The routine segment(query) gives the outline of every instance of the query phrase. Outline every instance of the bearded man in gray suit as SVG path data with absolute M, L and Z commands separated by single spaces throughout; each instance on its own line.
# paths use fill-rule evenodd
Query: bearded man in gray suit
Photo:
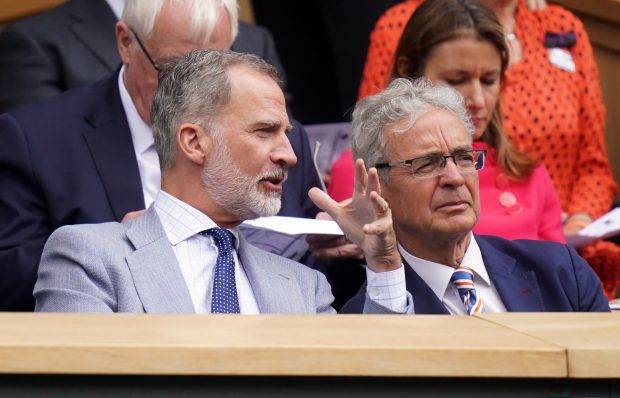
M 322 274 L 293 261 L 259 250 L 246 242 L 236 227 L 244 220 L 278 213 L 281 202 L 282 185 L 287 178 L 287 168 L 297 163 L 287 135 L 291 128 L 276 70 L 258 57 L 218 50 L 193 52 L 164 66 L 151 112 L 155 142 L 162 172 L 162 190 L 151 207 L 141 216 L 126 222 L 62 227 L 54 232 L 45 246 L 34 291 L 37 311 L 98 312 L 297 313 L 333 313 L 331 287 Z M 404 280 L 404 271 L 397 251 L 389 208 L 376 191 L 379 185 L 375 169 L 366 175 L 362 168 L 363 180 L 352 203 L 338 210 L 342 228 L 364 249 L 369 265 L 368 312 L 412 312 L 411 299 L 402 286 L 390 286 L 390 280 Z M 313 191 L 320 205 L 326 198 Z M 395 297 L 384 289 L 401 292 L 401 297 Z

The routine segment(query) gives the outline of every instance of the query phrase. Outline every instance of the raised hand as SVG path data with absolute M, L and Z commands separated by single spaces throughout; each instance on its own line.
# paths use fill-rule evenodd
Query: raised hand
M 366 172 L 363 160 L 357 159 L 355 166 L 355 180 L 353 197 L 350 202 L 337 203 L 324 192 L 316 188 L 310 190 L 309 195 L 315 204 L 330 215 L 339 225 L 349 240 L 359 246 L 365 255 L 368 266 L 375 272 L 382 272 L 394 270 L 401 266 L 401 260 L 397 249 L 396 240 L 392 224 L 391 212 L 387 203 L 381 196 L 381 190 L 377 170 L 373 168 Z

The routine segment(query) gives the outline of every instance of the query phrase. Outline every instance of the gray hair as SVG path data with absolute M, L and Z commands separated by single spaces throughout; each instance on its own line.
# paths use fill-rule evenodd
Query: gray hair
M 433 85 L 427 78 L 421 78 L 413 81 L 405 78 L 397 78 L 392 81 L 388 87 L 376 95 L 367 97 L 357 103 L 352 116 L 352 147 L 354 159 L 362 158 L 367 168 L 383 162 L 389 162 L 388 156 L 384 132 L 388 127 L 392 133 L 402 133 L 410 129 L 421 116 L 434 109 L 444 109 L 454 114 L 463 124 L 470 137 L 473 135 L 474 129 L 467 111 L 462 97 L 457 91 L 450 87 L 441 85 Z M 379 175 L 382 181 L 388 182 L 388 169 L 379 169 Z
M 237 65 L 243 65 L 257 72 L 272 78 L 276 83 L 281 84 L 277 71 L 274 67 L 255 55 L 240 53 L 224 50 L 195 50 L 164 65 L 159 75 L 159 86 L 152 103 L 151 116 L 155 144 L 159 157 L 161 170 L 165 171 L 173 167 L 176 150 L 176 133 L 181 124 L 188 122 L 199 124 L 212 134 L 218 134 L 217 122 L 218 112 L 231 101 L 231 86 L 227 72 L 230 67 Z
M 187 26 L 181 28 L 190 30 L 196 42 L 202 42 L 205 46 L 209 41 L 212 33 L 218 20 L 222 6 L 227 10 L 230 17 L 231 27 L 231 36 L 233 41 L 238 32 L 238 12 L 236 0 L 126 0 L 121 19 L 127 23 L 141 38 L 148 39 L 151 35 L 154 28 L 155 20 L 167 2 L 175 6 L 181 6 L 185 8 L 190 16 Z

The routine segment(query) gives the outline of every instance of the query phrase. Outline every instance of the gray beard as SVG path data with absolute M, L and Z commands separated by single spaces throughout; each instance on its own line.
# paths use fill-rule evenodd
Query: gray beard
M 275 215 L 279 212 L 281 205 L 281 191 L 260 192 L 258 185 L 261 180 L 270 176 L 287 174 L 287 170 L 283 168 L 282 172 L 272 172 L 253 177 L 243 172 L 233 161 L 225 144 L 221 143 L 217 148 L 214 155 L 206 164 L 202 173 L 202 182 L 205 189 L 217 204 L 240 220 L 246 220 Z

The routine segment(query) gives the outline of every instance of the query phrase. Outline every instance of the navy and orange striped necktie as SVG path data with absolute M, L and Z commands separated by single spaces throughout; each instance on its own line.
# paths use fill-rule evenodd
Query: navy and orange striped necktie
M 464 266 L 456 268 L 451 278 L 451 282 L 454 284 L 463 303 L 465 310 L 469 315 L 478 314 L 483 311 L 483 305 L 482 298 L 478 297 L 473 281 L 474 277 L 474 273 L 472 269 Z

